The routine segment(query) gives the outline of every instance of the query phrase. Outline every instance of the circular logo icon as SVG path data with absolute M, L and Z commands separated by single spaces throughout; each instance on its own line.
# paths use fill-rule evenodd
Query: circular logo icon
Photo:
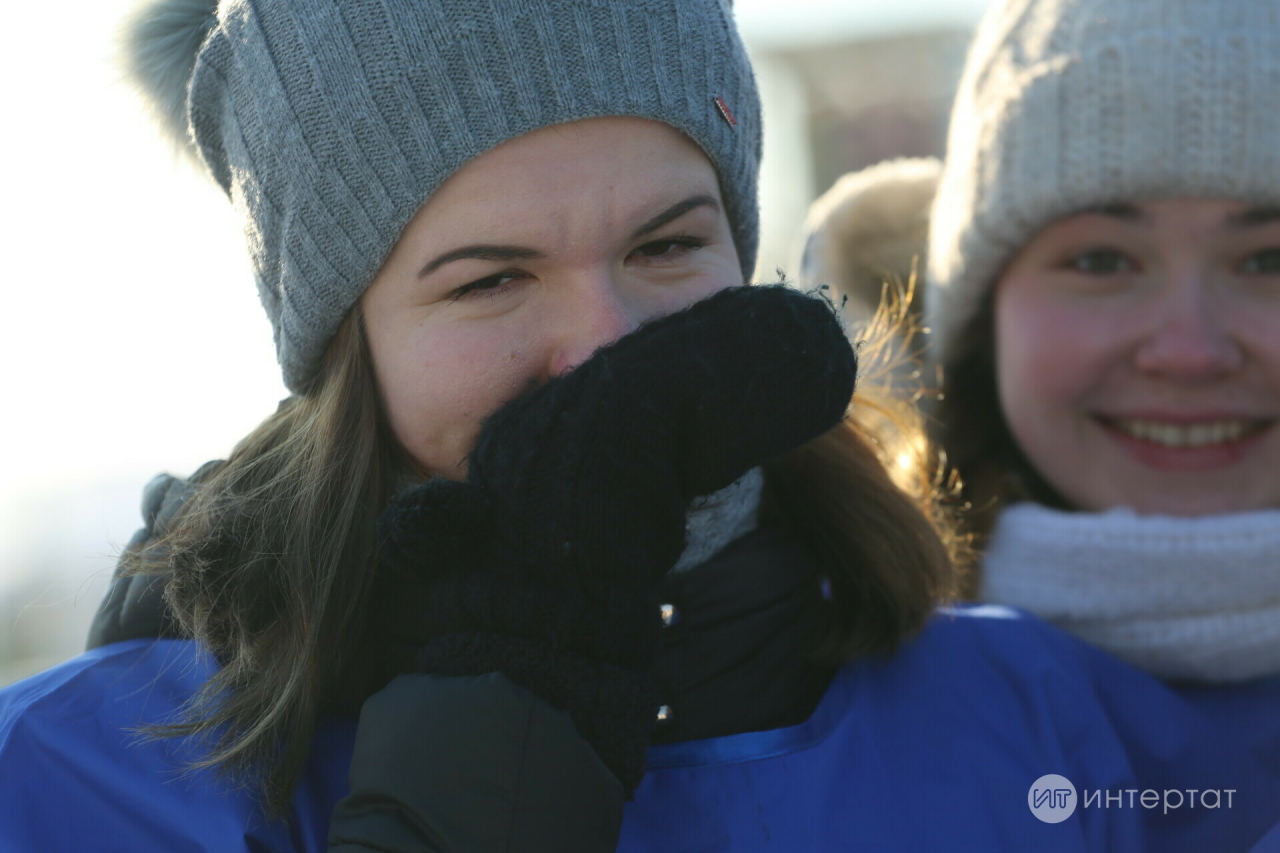
M 1040 776 L 1032 785 L 1028 794 L 1028 805 L 1034 816 L 1044 823 L 1059 823 L 1070 817 L 1075 811 L 1077 804 L 1077 794 L 1073 784 L 1065 777 L 1055 774 Z

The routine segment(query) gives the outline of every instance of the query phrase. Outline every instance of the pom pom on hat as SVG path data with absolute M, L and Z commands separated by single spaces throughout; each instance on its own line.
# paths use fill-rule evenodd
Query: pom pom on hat
M 187 103 L 189 86 L 199 49 L 217 21 L 217 0 L 160 0 L 141 4 L 126 21 L 121 33 L 122 61 L 129 78 L 145 97 L 163 130 L 179 148 L 195 157 L 188 129 Z

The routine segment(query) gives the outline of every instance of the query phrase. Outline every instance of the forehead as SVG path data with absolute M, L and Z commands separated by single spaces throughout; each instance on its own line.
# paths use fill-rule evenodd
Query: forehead
M 466 163 L 435 192 L 406 228 L 403 241 L 427 252 L 465 243 L 503 243 L 532 247 L 542 252 L 615 244 L 657 213 L 695 195 L 721 201 L 715 169 L 700 148 L 677 129 L 649 119 L 607 117 L 545 127 L 506 142 Z
M 657 181 L 716 181 L 711 162 L 697 145 L 675 128 L 655 120 L 627 117 L 605 117 L 544 127 L 507 141 L 472 159 L 446 180 L 428 202 L 428 206 L 509 198 L 517 194 L 536 193 L 552 200 L 590 193 L 627 191 Z

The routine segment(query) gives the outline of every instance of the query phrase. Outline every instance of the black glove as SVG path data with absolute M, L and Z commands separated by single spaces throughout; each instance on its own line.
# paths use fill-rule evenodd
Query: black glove
M 843 417 L 854 387 L 857 361 L 829 304 L 781 285 L 732 288 L 646 326 L 600 350 L 578 368 L 507 404 L 486 421 L 469 462 L 469 483 L 435 480 L 395 500 L 378 521 L 383 561 L 381 631 L 420 645 L 419 672 L 469 676 L 497 670 L 565 712 L 630 794 L 639 783 L 658 702 L 647 674 L 661 631 L 655 582 L 676 562 L 684 547 L 685 513 L 692 498 L 724 488 L 753 467 L 826 431 Z

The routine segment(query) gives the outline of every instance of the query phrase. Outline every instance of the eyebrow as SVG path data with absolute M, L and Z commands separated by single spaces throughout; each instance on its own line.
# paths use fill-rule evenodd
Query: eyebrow
M 710 195 L 700 194 L 688 198 L 675 204 L 652 218 L 639 227 L 631 236 L 631 240 L 639 239 L 654 232 L 691 211 L 700 207 L 707 206 L 719 213 L 721 204 Z
M 476 244 L 451 250 L 437 257 L 425 265 L 418 274 L 419 278 L 426 277 L 442 266 L 455 261 L 469 259 L 488 261 L 501 261 L 539 259 L 544 257 L 543 253 L 530 248 L 510 245 Z M 629 237 L 633 241 L 652 233 L 697 208 L 707 206 L 718 212 L 721 204 L 713 197 L 708 195 L 695 195 L 673 205 L 644 223 Z
M 1230 215 L 1225 222 L 1228 226 L 1234 228 L 1245 228 L 1270 224 L 1280 220 L 1280 208 L 1272 207 L 1260 207 L 1249 209 L 1239 213 Z
M 1146 214 L 1139 208 L 1133 205 L 1125 203 L 1113 203 L 1087 208 L 1081 211 L 1082 214 L 1100 215 L 1130 221 L 1142 221 L 1147 218 Z
M 425 277 L 444 265 L 458 260 L 471 259 L 490 261 L 524 260 L 542 258 L 543 254 L 535 250 L 524 247 L 480 244 L 463 247 L 449 251 L 437 257 L 424 266 L 418 275 L 419 279 Z

